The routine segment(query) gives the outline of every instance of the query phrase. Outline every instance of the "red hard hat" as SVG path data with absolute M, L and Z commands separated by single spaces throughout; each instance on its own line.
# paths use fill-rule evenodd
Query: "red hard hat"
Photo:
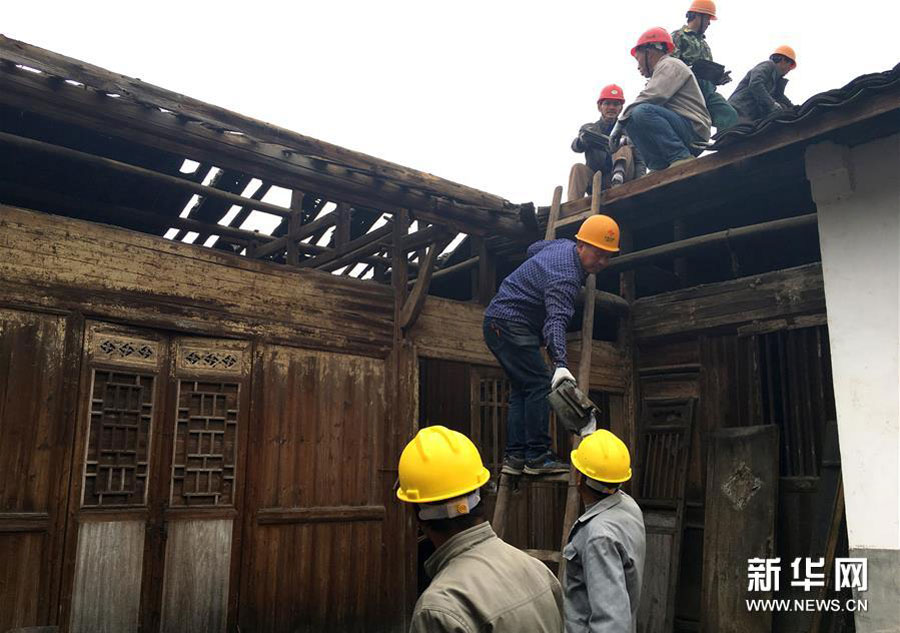
M 640 36 L 636 45 L 631 50 L 631 56 L 636 57 L 637 48 L 643 45 L 654 43 L 661 43 L 665 45 L 668 53 L 670 54 L 674 51 L 675 47 L 670 35 L 663 27 L 655 27 L 646 31 Z
M 612 100 L 624 102 L 625 100 L 623 91 L 621 87 L 615 84 L 610 84 L 603 87 L 598 98 L 598 103 L 604 100 Z

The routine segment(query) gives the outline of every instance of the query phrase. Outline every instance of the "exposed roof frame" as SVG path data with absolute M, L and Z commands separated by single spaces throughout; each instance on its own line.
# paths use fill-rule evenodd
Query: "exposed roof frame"
M 499 234 L 530 240 L 533 228 L 522 221 L 534 212 L 530 204 L 516 205 L 491 194 L 307 137 L 54 53 L 0 35 L 0 99 L 1 103 L 198 160 L 241 171 L 290 189 L 312 190 L 353 203 L 372 206 L 409 208 L 422 218 L 464 232 L 478 235 Z M 41 75 L 20 70 L 16 65 L 37 69 Z M 62 80 L 77 81 L 82 87 L 65 84 Z

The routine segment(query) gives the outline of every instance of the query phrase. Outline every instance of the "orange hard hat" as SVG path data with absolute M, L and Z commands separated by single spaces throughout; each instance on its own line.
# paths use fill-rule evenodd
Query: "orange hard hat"
M 716 20 L 716 8 L 715 3 L 711 0 L 694 0 L 689 8 L 688 12 L 705 14 L 709 15 L 711 20 Z
M 797 66 L 796 60 L 796 56 L 795 52 L 793 48 L 787 45 L 782 45 L 777 47 L 773 53 L 773 55 L 777 54 L 788 58 L 793 62 L 792 68 Z
M 671 54 L 675 49 L 673 41 L 668 31 L 661 27 L 654 27 L 644 32 L 639 38 L 636 45 L 631 50 L 631 55 L 635 57 L 638 48 L 644 45 L 656 43 L 660 43 L 665 45 L 667 52 Z
M 598 103 L 604 100 L 612 100 L 624 102 L 625 100 L 623 91 L 621 87 L 615 84 L 610 84 L 603 87 L 598 98 Z
M 576 239 L 606 251 L 613 252 L 619 252 L 619 242 L 620 232 L 619 227 L 615 220 L 609 216 L 598 214 L 587 218 L 581 225 L 578 232 L 575 237 Z

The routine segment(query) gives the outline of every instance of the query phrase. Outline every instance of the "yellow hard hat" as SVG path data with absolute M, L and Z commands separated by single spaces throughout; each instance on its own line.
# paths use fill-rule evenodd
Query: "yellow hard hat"
M 483 486 L 490 479 L 490 473 L 484 466 L 477 448 L 468 437 L 456 431 L 438 425 L 422 428 L 404 449 L 400 457 L 398 469 L 399 479 L 398 498 L 409 503 L 430 503 L 464 495 Z
M 789 59 L 793 62 L 792 68 L 796 67 L 797 63 L 796 61 L 797 59 L 795 52 L 793 48 L 787 45 L 778 46 L 772 54 L 775 55 L 780 55 L 785 57 Z
M 631 478 L 630 456 L 627 446 L 615 435 L 609 431 L 600 429 L 584 438 L 576 450 L 571 451 L 571 462 L 581 473 L 594 480 L 610 483 L 619 483 L 627 481 Z
M 593 215 L 584 221 L 575 237 L 576 239 L 606 251 L 613 252 L 619 252 L 619 240 L 620 232 L 619 227 L 613 218 L 605 215 Z

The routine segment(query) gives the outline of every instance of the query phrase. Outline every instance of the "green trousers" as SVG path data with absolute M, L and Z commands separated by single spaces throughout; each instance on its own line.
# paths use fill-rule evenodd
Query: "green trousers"
M 726 99 L 717 92 L 715 84 L 707 80 L 698 80 L 699 85 L 712 121 L 712 125 L 720 132 L 733 126 L 737 123 L 738 119 L 737 111 L 728 103 Z

